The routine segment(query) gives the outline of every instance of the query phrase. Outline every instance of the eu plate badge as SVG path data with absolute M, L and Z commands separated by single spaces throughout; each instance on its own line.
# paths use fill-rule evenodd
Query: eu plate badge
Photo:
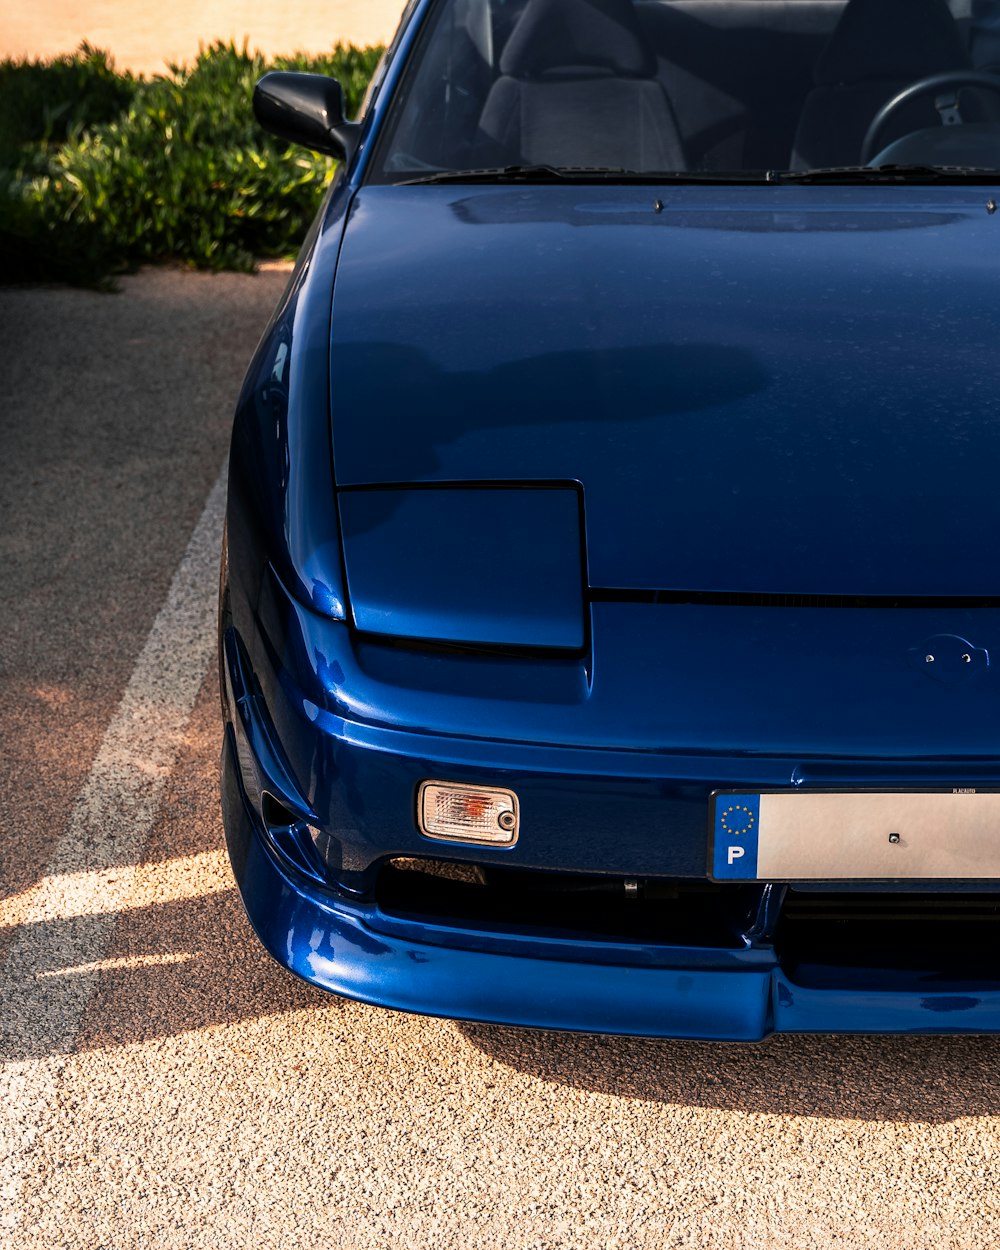
M 718 880 L 755 880 L 757 876 L 757 854 L 760 818 L 760 796 L 756 794 L 718 794 L 714 796 L 713 865 L 712 876 Z

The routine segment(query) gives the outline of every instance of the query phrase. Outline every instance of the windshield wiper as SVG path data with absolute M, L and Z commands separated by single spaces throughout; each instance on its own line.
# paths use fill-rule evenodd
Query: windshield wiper
M 400 185 L 416 185 L 455 182 L 546 182 L 570 180 L 577 180 L 583 177 L 604 177 L 621 175 L 627 171 L 602 167 L 587 168 L 583 167 L 559 167 L 543 164 L 528 165 L 509 165 L 501 167 L 486 167 L 463 170 L 441 170 L 403 181 Z
M 911 164 L 858 165 L 825 167 L 807 170 L 687 171 L 638 171 L 621 168 L 531 164 L 463 169 L 436 170 L 396 183 L 403 186 L 457 183 L 462 184 L 538 184 L 567 182 L 636 185 L 765 183 L 773 185 L 823 183 L 849 185 L 865 184 L 952 183 L 1000 184 L 1000 170 L 984 167 Z
M 835 183 L 845 184 L 874 183 L 878 184 L 971 182 L 989 184 L 1000 182 L 1000 171 L 983 167 L 965 166 L 947 166 L 912 164 L 887 164 L 879 166 L 866 166 L 860 165 L 819 168 L 799 171 L 769 170 L 765 180 L 771 184 L 798 183 Z
M 396 185 L 410 186 L 455 183 L 508 183 L 605 182 L 646 185 L 742 182 L 763 182 L 766 176 L 761 170 L 744 173 L 722 172 L 689 172 L 681 171 L 643 172 L 621 168 L 573 166 L 558 166 L 536 164 L 436 171 L 401 181 Z

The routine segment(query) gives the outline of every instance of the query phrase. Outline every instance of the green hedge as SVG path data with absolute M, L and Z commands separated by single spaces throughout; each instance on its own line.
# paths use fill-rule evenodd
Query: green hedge
M 55 279 L 94 285 L 141 264 L 177 259 L 205 268 L 250 270 L 256 259 L 293 253 L 316 211 L 333 171 L 333 161 L 271 138 L 256 125 L 250 105 L 254 83 L 267 69 L 288 68 L 328 74 L 341 80 L 351 114 L 356 111 L 382 50 L 338 45 L 325 57 L 295 56 L 270 60 L 221 42 L 203 51 L 191 68 L 173 67 L 167 75 L 143 81 L 114 73 L 106 56 L 84 46 L 78 55 L 47 64 L 0 62 L 0 281 Z

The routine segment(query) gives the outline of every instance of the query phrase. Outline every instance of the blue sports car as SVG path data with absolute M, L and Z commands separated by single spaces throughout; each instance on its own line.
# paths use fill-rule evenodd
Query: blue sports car
M 254 96 L 258 120 L 283 138 L 340 157 L 341 166 L 247 377 L 235 417 L 220 609 L 224 820 L 235 874 L 252 924 L 271 955 L 308 982 L 372 1003 L 455 1018 L 604 1033 L 753 1040 L 774 1031 L 983 1032 L 1000 1030 L 1000 75 L 1000 19 L 988 0 L 411 0 L 356 121 L 345 120 L 340 85 L 317 75 L 268 74 Z

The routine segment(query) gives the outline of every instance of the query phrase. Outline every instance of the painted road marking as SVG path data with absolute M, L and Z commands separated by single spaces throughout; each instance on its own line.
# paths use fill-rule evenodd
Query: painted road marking
M 88 1002 L 97 985 L 118 912 L 127 908 L 143 851 L 180 748 L 194 704 L 214 653 L 217 574 L 226 492 L 225 466 L 212 490 L 69 819 L 0 974 L 0 1109 L 0 1231 L 17 1228 L 16 1205 L 33 1145 L 52 1100 Z M 72 975 L 52 976 L 53 970 L 74 968 Z
M 57 968 L 37 974 L 42 978 L 61 977 L 86 973 L 108 971 L 131 971 L 142 968 L 168 966 L 189 962 L 196 957 L 193 953 L 170 952 L 156 955 L 145 955 L 111 958 L 93 961 L 84 965 Z

